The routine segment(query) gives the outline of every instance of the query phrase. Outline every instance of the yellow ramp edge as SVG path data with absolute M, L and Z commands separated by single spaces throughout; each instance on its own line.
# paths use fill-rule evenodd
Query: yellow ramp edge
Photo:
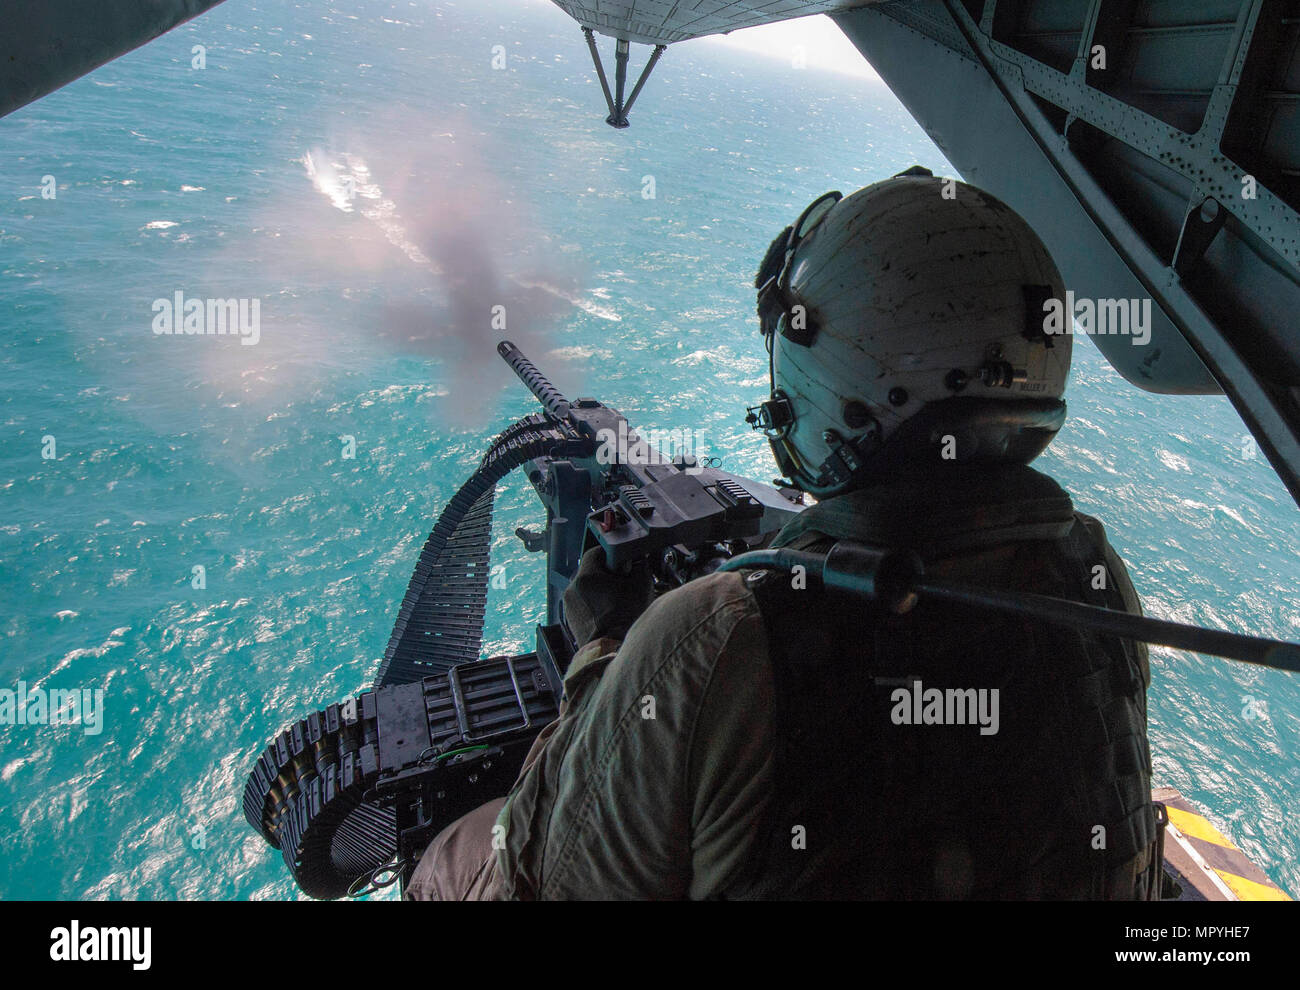
M 1281 890 L 1271 885 L 1266 885 L 1216 869 L 1215 872 L 1237 896 L 1241 901 L 1291 901 L 1291 897 Z
M 1167 812 L 1170 820 L 1186 835 L 1221 846 L 1231 849 L 1236 849 L 1235 845 L 1212 825 L 1208 820 L 1201 816 L 1172 806 L 1167 806 Z
M 1170 822 L 1185 835 L 1233 851 L 1248 863 L 1244 854 L 1203 816 L 1171 805 L 1165 805 Z M 1213 871 L 1241 901 L 1292 901 L 1289 895 L 1271 883 L 1261 883 L 1215 867 Z

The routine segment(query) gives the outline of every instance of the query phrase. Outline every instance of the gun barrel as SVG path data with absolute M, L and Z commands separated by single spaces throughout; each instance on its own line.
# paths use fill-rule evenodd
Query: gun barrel
M 566 398 L 512 342 L 502 340 L 497 346 L 498 352 L 520 379 L 538 399 L 549 414 L 557 418 L 565 418 L 570 412 L 570 403 Z

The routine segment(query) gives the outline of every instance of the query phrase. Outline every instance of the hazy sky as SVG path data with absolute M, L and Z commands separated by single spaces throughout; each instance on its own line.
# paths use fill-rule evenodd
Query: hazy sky
M 797 48 L 801 47 L 808 66 L 872 78 L 879 78 L 868 63 L 837 26 L 826 15 L 816 15 L 737 31 L 725 36 L 719 35 L 700 40 L 698 44 L 714 44 L 743 49 L 788 61 L 793 59 Z

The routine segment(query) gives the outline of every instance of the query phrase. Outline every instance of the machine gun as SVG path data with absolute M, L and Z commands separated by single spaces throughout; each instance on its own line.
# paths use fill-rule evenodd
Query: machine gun
M 586 550 L 599 545 L 611 571 L 648 566 L 659 593 L 716 569 L 736 555 L 762 548 L 804 507 L 799 492 L 737 477 L 680 452 L 670 459 L 638 437 L 618 411 L 588 397 L 569 402 L 513 344 L 502 341 L 497 351 L 543 405 L 544 412 L 526 416 L 503 431 L 443 511 L 420 554 L 372 690 L 296 722 L 262 752 L 246 784 L 243 803 L 246 819 L 282 855 L 299 888 L 316 899 L 356 895 L 410 879 L 420 854 L 441 828 L 485 801 L 508 792 L 535 737 L 557 715 L 563 676 L 576 646 L 564 620 L 562 597 Z M 536 650 L 523 655 L 479 658 L 486 608 L 492 516 L 497 482 L 521 466 L 546 509 L 544 528 L 515 530 L 529 551 L 546 551 L 546 621 L 536 627 Z
M 503 341 L 498 351 L 541 402 L 545 412 L 524 417 L 500 434 L 442 513 L 419 557 L 373 690 L 308 716 L 280 734 L 259 758 L 244 790 L 245 817 L 283 856 L 300 889 L 316 898 L 333 898 L 408 881 L 420 854 L 443 826 L 510 788 L 535 737 L 557 715 L 563 677 L 576 645 L 564 621 L 562 598 L 585 550 L 599 545 L 611 570 L 648 566 L 659 592 L 714 570 L 802 570 L 811 584 L 903 614 L 921 600 L 967 606 L 1300 672 L 1300 645 L 1196 627 L 1052 597 L 960 585 L 927 576 L 921 559 L 909 551 L 838 542 L 826 555 L 766 546 L 803 507 L 798 492 L 733 476 L 683 454 L 669 460 L 633 434 L 621 414 L 591 398 L 568 402 L 514 345 Z M 489 575 L 489 548 L 495 485 L 515 467 L 524 467 L 547 512 L 544 530 L 516 530 L 528 550 L 547 552 L 547 613 L 530 654 L 479 659 Z

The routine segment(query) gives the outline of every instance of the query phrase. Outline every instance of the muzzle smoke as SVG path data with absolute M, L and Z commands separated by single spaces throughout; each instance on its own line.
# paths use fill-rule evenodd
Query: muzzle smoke
M 300 220 L 302 240 L 312 245 L 308 253 L 322 276 L 334 272 L 375 305 L 374 318 L 367 330 L 382 349 L 431 359 L 430 377 L 449 393 L 439 412 L 457 425 L 480 425 L 495 398 L 514 381 L 496 356 L 496 341 L 509 337 L 529 354 L 543 355 L 554 346 L 560 319 L 572 312 L 580 288 L 576 270 L 556 262 L 548 235 L 539 229 L 517 190 L 502 176 L 511 158 L 492 154 L 469 130 L 435 129 L 427 139 L 399 133 L 389 142 L 368 141 L 363 151 L 312 149 L 304 158 L 307 175 L 332 208 Z

